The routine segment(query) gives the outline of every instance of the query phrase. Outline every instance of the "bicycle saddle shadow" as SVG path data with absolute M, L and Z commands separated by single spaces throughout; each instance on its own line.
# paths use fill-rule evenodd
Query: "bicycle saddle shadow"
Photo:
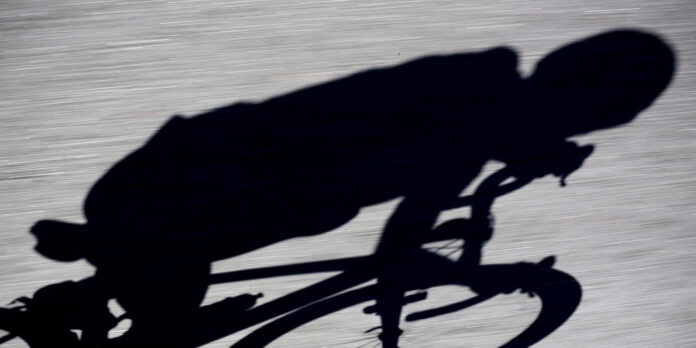
M 106 299 L 116 297 L 133 319 L 130 339 L 141 344 L 175 343 L 186 347 L 186 332 L 207 288 L 210 263 L 254 250 L 289 238 L 325 233 L 350 221 L 361 208 L 403 196 L 410 205 L 402 233 L 420 233 L 431 227 L 440 209 L 470 184 L 487 160 L 498 160 L 519 168 L 520 176 L 566 175 L 581 165 L 587 150 L 566 140 L 571 136 L 625 124 L 654 101 L 670 81 L 675 63 L 671 49 L 657 36 L 636 31 L 623 30 L 605 33 L 562 47 L 541 60 L 531 77 L 523 80 L 518 73 L 516 53 L 508 48 L 496 48 L 484 52 L 426 57 L 392 67 L 371 70 L 256 103 L 239 103 L 189 118 L 172 117 L 146 144 L 113 166 L 92 188 L 84 204 L 85 225 L 41 220 L 32 229 L 39 253 L 58 261 L 72 261 L 84 258 L 97 268 L 93 291 Z

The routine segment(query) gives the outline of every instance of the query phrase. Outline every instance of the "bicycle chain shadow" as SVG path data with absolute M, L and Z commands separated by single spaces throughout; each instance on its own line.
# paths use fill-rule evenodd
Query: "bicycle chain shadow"
M 38 348 L 49 336 L 75 328 L 84 329 L 83 341 L 101 341 L 116 319 L 105 311 L 107 299 L 116 298 L 133 321 L 132 329 L 121 339 L 122 345 L 194 346 L 213 337 L 221 325 L 199 323 L 200 317 L 215 318 L 225 325 L 244 320 L 249 298 L 233 305 L 199 307 L 210 281 L 210 262 L 229 258 L 293 237 L 314 235 L 335 229 L 352 219 L 362 207 L 405 196 L 388 225 L 403 236 L 431 230 L 441 209 L 464 190 L 479 173 L 486 161 L 495 160 L 517 167 L 521 176 L 537 177 L 558 172 L 574 161 L 580 148 L 566 139 L 571 136 L 628 123 L 659 96 L 671 79 L 674 68 L 673 51 L 656 35 L 630 30 L 616 30 L 569 44 L 542 58 L 530 78 L 520 78 L 515 51 L 503 47 L 482 52 L 425 57 L 392 67 L 374 69 L 256 103 L 239 103 L 189 118 L 173 117 L 145 145 L 113 166 L 92 188 L 83 207 L 88 222 L 83 225 L 41 220 L 32 229 L 38 240 L 36 250 L 50 259 L 67 262 L 85 258 L 98 269 L 93 277 L 81 281 L 56 284 L 40 289 L 28 305 L 34 316 L 21 327 Z M 415 250 L 394 232 L 386 231 L 380 254 L 387 260 L 400 260 L 399 250 Z M 278 315 L 292 307 L 300 297 L 289 297 L 276 311 Z M 297 296 L 312 297 L 323 290 L 309 289 Z

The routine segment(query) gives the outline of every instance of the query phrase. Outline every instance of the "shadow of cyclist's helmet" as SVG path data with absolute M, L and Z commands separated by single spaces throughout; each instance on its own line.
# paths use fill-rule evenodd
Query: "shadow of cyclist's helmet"
M 675 63 L 672 49 L 657 36 L 643 32 L 627 30 L 618 30 L 598 35 L 563 47 L 551 53 L 538 63 L 534 72 L 527 81 L 529 88 L 528 101 L 535 103 L 533 107 L 537 112 L 532 117 L 537 118 L 535 123 L 541 127 L 568 136 L 615 126 L 629 122 L 642 110 L 648 107 L 666 87 L 672 78 Z

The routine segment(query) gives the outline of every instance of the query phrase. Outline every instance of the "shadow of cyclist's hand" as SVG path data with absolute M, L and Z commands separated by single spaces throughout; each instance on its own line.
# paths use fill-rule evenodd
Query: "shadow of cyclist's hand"
M 590 156 L 594 149 L 593 145 L 580 146 L 574 142 L 564 142 L 560 144 L 552 146 L 542 152 L 538 152 L 528 156 L 520 156 L 520 159 L 511 160 L 508 166 L 511 173 L 518 179 L 530 181 L 534 179 L 552 175 L 559 178 L 561 186 L 565 186 L 567 177 L 581 167 L 586 159 Z

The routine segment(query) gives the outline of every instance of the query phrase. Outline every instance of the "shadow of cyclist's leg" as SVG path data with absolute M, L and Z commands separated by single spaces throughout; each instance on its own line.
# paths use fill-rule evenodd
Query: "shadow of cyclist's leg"
M 116 345 L 125 347 L 144 346 L 193 347 L 194 339 L 192 329 L 195 323 L 193 322 L 208 286 L 208 279 L 210 268 L 210 264 L 185 264 L 174 261 L 160 267 L 148 265 L 140 269 L 131 271 L 128 275 L 122 276 L 117 292 L 117 299 L 126 311 L 127 315 L 132 321 L 132 325 L 129 331 L 116 341 Z

